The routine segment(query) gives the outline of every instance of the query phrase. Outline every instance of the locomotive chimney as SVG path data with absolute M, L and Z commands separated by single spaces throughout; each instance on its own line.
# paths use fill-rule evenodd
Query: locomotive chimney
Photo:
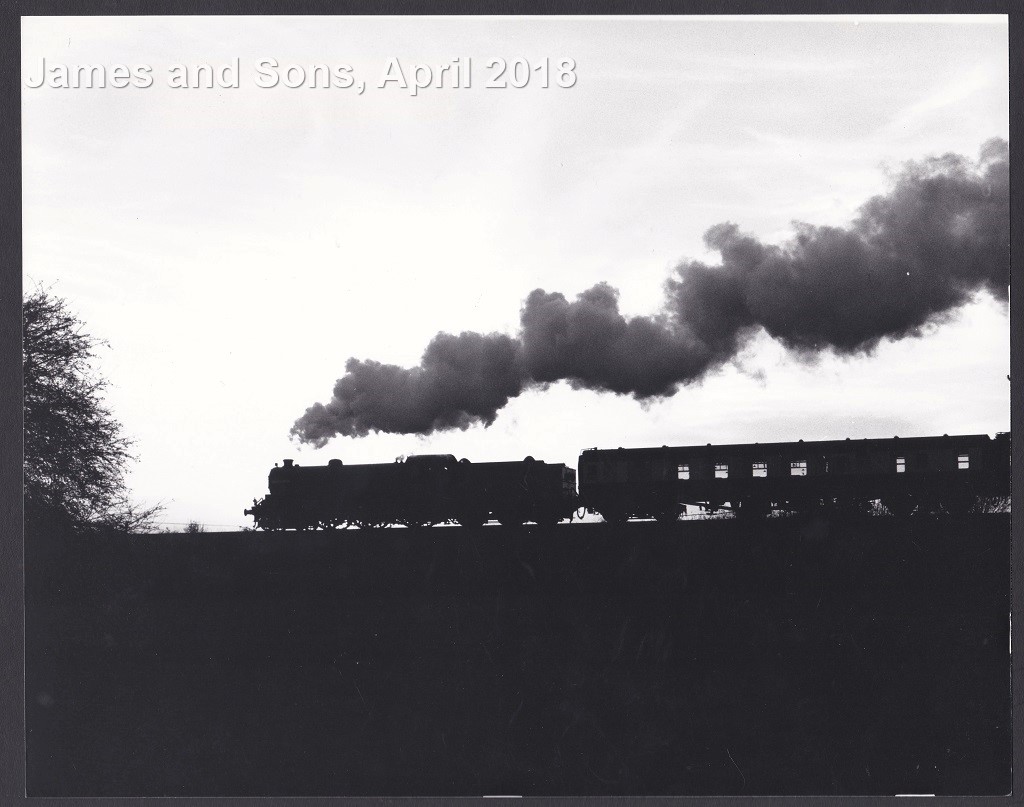
M 293 460 L 291 459 L 283 459 L 283 464 L 285 468 L 289 468 L 293 466 Z

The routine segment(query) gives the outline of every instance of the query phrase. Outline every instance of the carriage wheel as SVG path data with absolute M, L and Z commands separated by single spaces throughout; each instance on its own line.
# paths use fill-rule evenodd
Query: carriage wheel
M 746 519 L 763 518 L 770 512 L 770 506 L 768 502 L 762 499 L 748 498 L 740 499 L 737 503 L 736 511 L 738 517 Z
M 676 522 L 680 516 L 678 505 L 668 505 L 653 514 L 656 521 L 660 524 L 671 524 Z
M 916 508 L 917 502 L 909 495 L 903 495 L 899 496 L 891 496 L 883 499 L 882 502 L 886 508 L 892 515 L 898 518 L 905 518 L 912 514 Z
M 870 513 L 872 509 L 872 500 L 858 497 L 841 497 L 836 499 L 835 507 L 841 514 L 848 515 L 865 515 Z
M 944 496 L 941 507 L 943 511 L 951 515 L 965 515 L 975 511 L 977 504 L 977 498 L 970 490 L 958 490 Z

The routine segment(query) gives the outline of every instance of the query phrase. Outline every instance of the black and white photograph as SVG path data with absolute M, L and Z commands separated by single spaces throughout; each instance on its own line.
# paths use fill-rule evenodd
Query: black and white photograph
M 24 385 L 25 773 L 28 797 L 1004 796 L 1012 791 L 1009 18 L 1001 14 L 842 15 L 30 16 L 21 17 L 22 368 Z

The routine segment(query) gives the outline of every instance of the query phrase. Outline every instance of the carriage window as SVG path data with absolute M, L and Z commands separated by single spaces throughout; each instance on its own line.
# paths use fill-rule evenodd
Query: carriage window
M 792 461 L 790 464 L 791 476 L 807 476 L 807 461 Z
M 688 464 L 681 464 L 677 466 L 677 479 L 682 480 L 690 480 L 690 468 Z
M 961 470 L 969 469 L 970 465 L 970 459 L 968 454 L 959 454 L 957 460 L 957 468 Z
M 896 473 L 904 473 L 906 470 L 906 461 L 904 457 L 896 457 Z
M 715 478 L 728 478 L 729 467 L 727 463 L 715 463 Z
M 752 476 L 757 477 L 767 477 L 767 462 L 754 462 L 752 465 Z

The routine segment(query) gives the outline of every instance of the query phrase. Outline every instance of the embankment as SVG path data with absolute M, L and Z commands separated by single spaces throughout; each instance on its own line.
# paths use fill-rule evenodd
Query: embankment
M 751 526 L 728 520 L 657 525 L 407 530 L 326 533 L 157 535 L 126 538 L 32 539 L 26 548 L 28 779 L 30 795 L 584 795 L 1004 793 L 1010 790 L 1009 516 L 974 516 L 955 519 L 772 520 Z

